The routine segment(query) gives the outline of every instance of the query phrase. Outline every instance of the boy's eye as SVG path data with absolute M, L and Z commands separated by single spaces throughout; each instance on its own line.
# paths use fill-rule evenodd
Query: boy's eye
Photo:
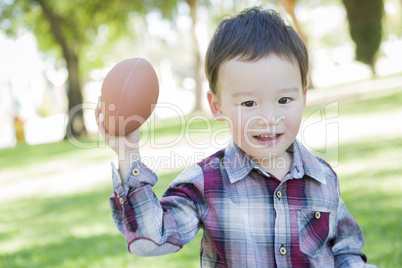
M 240 104 L 243 106 L 248 107 L 252 107 L 256 105 L 257 104 L 253 101 L 246 101 Z
M 291 100 L 292 99 L 288 97 L 284 97 L 280 99 L 279 99 L 278 103 L 282 104 L 286 104 L 290 102 Z

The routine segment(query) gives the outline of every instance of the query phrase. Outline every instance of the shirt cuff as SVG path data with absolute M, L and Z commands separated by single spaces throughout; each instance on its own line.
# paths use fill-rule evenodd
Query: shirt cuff
M 129 190 L 132 191 L 149 183 L 152 187 L 157 183 L 158 179 L 157 175 L 144 164 L 140 161 L 135 161 L 131 166 L 126 177 L 124 181 L 124 187 L 121 182 L 121 177 L 119 171 L 113 162 L 111 163 L 112 169 L 113 188 L 114 192 L 120 193 L 124 191 L 124 193 L 127 197 Z

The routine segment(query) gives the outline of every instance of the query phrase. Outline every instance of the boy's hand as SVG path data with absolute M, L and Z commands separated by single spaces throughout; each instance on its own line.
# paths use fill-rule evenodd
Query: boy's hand
M 119 162 L 119 168 L 121 177 L 123 182 L 126 175 L 131 165 L 135 161 L 140 160 L 139 147 L 139 138 L 140 140 L 139 128 L 125 136 L 116 136 L 108 132 L 105 127 L 105 121 L 103 110 L 104 112 L 104 103 L 100 102 L 100 96 L 98 103 L 95 109 L 95 116 L 98 127 L 100 132 L 104 138 L 106 143 L 115 151 L 118 156 Z
M 99 101 L 97 106 L 95 109 L 95 116 L 99 130 L 104 138 L 106 143 L 119 155 L 117 156 L 128 154 L 126 153 L 134 152 L 138 151 L 138 145 L 140 137 L 139 133 L 139 129 L 132 132 L 125 136 L 116 136 L 108 132 L 105 127 L 105 121 L 103 110 L 104 112 L 104 103 L 100 103 L 100 96 Z

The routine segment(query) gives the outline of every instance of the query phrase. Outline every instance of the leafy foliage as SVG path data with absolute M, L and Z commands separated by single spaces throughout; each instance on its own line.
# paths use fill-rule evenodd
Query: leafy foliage
M 51 25 L 44 12 L 43 5 L 47 5 L 51 9 L 60 25 L 61 33 L 69 47 L 80 59 L 80 75 L 87 73 L 90 69 L 95 68 L 103 67 L 102 56 L 109 53 L 116 40 L 125 36 L 135 36 L 132 25 L 137 18 L 142 19 L 149 10 L 160 9 L 163 15 L 171 18 L 175 13 L 177 0 L 163 1 L 147 1 L 143 0 L 129 1 L 76 0 L 39 0 L 37 1 L 31 0 L 0 1 L 0 30 L 5 31 L 8 35 L 15 36 L 19 34 L 22 29 L 27 30 L 35 34 L 40 50 L 46 53 L 47 56 L 53 57 L 59 59 L 63 59 L 63 55 L 59 44 L 55 39 L 51 31 Z M 86 57 L 90 51 L 93 57 Z
M 356 45 L 356 60 L 360 61 L 371 66 L 373 70 L 376 59 L 376 54 L 380 46 L 382 37 L 382 27 L 383 5 L 383 0 L 343 0 L 343 3 L 346 9 L 349 23 L 350 34 Z
M 105 66 L 102 55 L 107 54 L 112 44 L 122 36 L 130 36 L 134 34 L 130 29 L 130 17 L 143 17 L 158 1 L 147 1 L 143 0 L 129 1 L 76 0 L 8 0 L 0 2 L 0 26 L 10 35 L 18 35 L 22 29 L 33 32 L 37 39 L 40 50 L 45 51 L 46 55 L 58 59 L 63 59 L 68 73 L 67 93 L 69 102 L 68 122 L 65 136 L 78 136 L 86 134 L 82 109 L 75 112 L 75 108 L 82 104 L 83 99 L 81 91 L 83 76 L 91 69 Z M 175 8 L 176 0 L 169 0 L 159 5 L 165 15 L 170 15 Z

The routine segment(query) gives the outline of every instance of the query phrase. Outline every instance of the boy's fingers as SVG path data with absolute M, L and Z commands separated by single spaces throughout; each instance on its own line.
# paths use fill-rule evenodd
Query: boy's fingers
M 95 118 L 96 120 L 99 116 L 99 108 L 97 105 L 94 111 Z
M 98 102 L 97 109 L 98 107 L 98 112 L 101 113 L 102 109 L 102 105 L 101 96 L 100 94 L 98 97 Z
M 97 123 L 99 130 L 104 137 L 106 137 L 106 130 L 104 124 L 104 117 L 102 113 L 100 113 L 97 119 Z
M 102 113 L 102 108 L 101 95 L 98 96 L 98 101 L 96 107 L 94 111 L 95 115 L 95 118 L 98 118 L 99 114 Z
M 102 110 L 102 103 L 99 99 L 98 104 L 98 108 L 99 114 Z
M 112 148 L 116 147 L 116 142 L 118 141 L 118 137 L 112 135 L 106 130 L 105 125 L 105 117 L 103 112 L 104 106 L 103 108 L 104 104 L 101 100 L 101 96 L 102 95 L 98 96 L 98 102 L 97 106 L 95 110 L 96 120 L 99 130 L 99 131 L 104 138 L 106 143 Z
M 97 117 L 97 122 L 99 130 L 99 131 L 104 138 L 106 143 L 113 148 L 114 147 L 116 146 L 116 136 L 110 134 L 106 129 L 104 123 L 104 117 L 103 113 L 100 113 L 98 119 Z

